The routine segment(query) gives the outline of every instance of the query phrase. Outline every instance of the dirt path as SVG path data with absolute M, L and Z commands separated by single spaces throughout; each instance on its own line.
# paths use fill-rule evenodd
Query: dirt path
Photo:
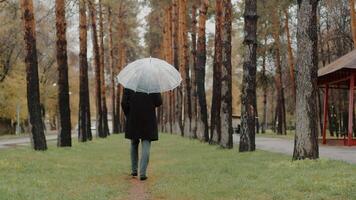
M 140 181 L 137 177 L 135 178 L 131 178 L 130 182 L 131 186 L 129 192 L 129 200 L 150 200 L 150 196 L 147 190 L 148 185 L 147 181 Z

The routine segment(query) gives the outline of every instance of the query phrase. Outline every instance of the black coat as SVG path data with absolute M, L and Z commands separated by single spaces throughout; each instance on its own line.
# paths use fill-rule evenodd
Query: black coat
M 162 99 L 159 93 L 148 94 L 139 92 L 135 92 L 128 89 L 124 89 L 124 92 L 121 105 L 125 115 L 126 119 L 125 134 L 125 138 L 130 139 L 140 139 L 153 141 L 158 140 L 158 132 L 156 114 L 156 107 L 162 105 Z

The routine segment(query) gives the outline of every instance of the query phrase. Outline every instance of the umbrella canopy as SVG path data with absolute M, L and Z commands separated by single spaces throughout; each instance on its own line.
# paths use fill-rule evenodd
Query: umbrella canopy
M 132 90 L 138 92 L 149 93 L 159 93 L 168 91 L 173 89 L 179 86 L 182 80 L 179 72 L 171 65 L 165 61 L 155 58 L 144 58 L 135 61 L 129 64 L 121 71 L 117 77 L 118 82 L 124 87 Z

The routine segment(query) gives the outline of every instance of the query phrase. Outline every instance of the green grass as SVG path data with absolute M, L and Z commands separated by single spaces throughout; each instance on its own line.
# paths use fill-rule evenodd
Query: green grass
M 356 199 L 356 166 L 337 161 L 322 160 L 316 161 L 311 160 L 291 162 L 291 156 L 260 151 L 249 153 L 238 153 L 237 148 L 230 150 L 223 149 L 197 141 L 169 135 L 161 134 L 159 142 L 153 142 L 148 173 L 149 178 L 147 182 L 143 183 L 151 199 L 207 200 L 214 199 L 251 199 L 255 200 L 276 199 Z M 53 200 L 62 199 L 101 199 L 130 199 L 129 192 L 132 182 L 127 174 L 129 173 L 129 142 L 121 136 L 114 135 L 107 139 L 103 139 L 84 144 L 75 143 L 73 148 L 59 149 L 53 146 L 46 152 L 35 152 L 26 148 L 13 149 L 0 151 L 0 199 L 34 199 L 38 200 L 47 199 Z

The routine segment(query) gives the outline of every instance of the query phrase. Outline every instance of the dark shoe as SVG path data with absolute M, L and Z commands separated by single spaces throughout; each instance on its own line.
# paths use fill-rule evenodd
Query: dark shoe
M 147 179 L 149 177 L 145 176 L 140 176 L 140 180 L 143 181 Z
M 134 177 L 138 175 L 137 172 L 132 172 L 131 175 L 132 176 Z

